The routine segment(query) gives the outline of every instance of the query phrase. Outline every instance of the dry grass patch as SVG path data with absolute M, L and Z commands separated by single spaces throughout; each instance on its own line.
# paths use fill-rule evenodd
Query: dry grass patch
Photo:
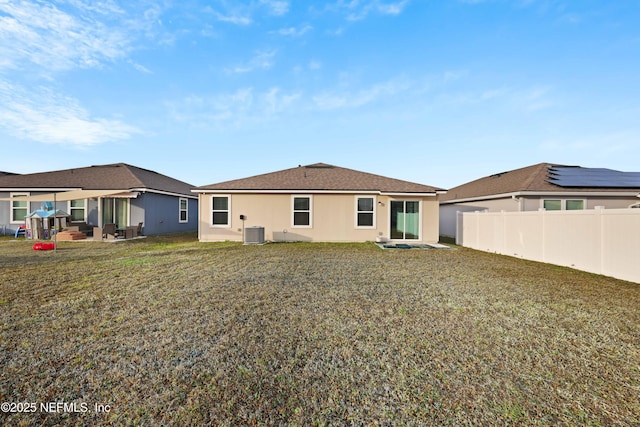
M 438 425 L 640 425 L 640 313 L 640 285 L 577 271 L 463 249 L 452 251 L 383 251 L 371 244 L 275 244 L 260 246 L 197 243 L 190 234 L 114 244 L 62 242 L 58 253 L 35 253 L 27 242 L 0 241 L 0 402 L 86 402 L 89 406 L 87 413 L 0 414 L 2 425 L 199 425 L 341 425 L 345 424 Z M 94 413 L 94 403 L 109 404 L 109 413 Z

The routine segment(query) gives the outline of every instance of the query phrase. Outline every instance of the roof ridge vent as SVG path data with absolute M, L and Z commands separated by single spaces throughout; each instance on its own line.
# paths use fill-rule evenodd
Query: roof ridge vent
M 506 171 L 506 172 L 497 173 L 489 176 L 489 178 L 497 178 L 502 176 L 503 175 L 508 173 L 510 171 Z
M 331 169 L 336 167 L 334 166 L 329 164 L 321 163 L 314 163 L 316 164 L 306 165 L 305 168 L 314 169 Z

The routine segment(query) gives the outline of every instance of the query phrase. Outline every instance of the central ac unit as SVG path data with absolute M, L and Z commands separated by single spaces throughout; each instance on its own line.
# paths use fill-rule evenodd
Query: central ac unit
M 258 226 L 253 226 L 245 229 L 244 238 L 244 244 L 264 244 L 265 242 L 264 227 Z

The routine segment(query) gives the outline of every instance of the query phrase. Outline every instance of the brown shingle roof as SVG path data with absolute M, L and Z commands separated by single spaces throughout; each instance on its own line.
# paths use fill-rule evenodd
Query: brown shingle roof
M 235 191 L 241 190 L 248 191 L 344 191 L 373 191 L 407 193 L 432 193 L 445 190 L 435 187 L 386 177 L 321 163 L 297 167 L 270 173 L 198 187 L 196 190 Z
M 0 176 L 0 188 L 9 189 L 77 189 L 92 190 L 147 189 L 187 195 L 192 195 L 191 191 L 192 185 L 152 171 L 140 168 L 123 163 L 102 165 L 80 168 L 38 173 L 19 175 Z
M 608 192 L 621 191 L 621 188 L 609 188 L 605 187 L 591 188 L 587 187 L 573 188 L 562 187 L 548 182 L 549 176 L 549 168 L 553 167 L 564 166 L 564 165 L 545 163 L 540 163 L 526 167 L 496 174 L 475 180 L 450 189 L 446 195 L 441 198 L 442 202 L 503 194 L 526 191 L 535 192 L 562 192 L 567 193 L 579 191 L 581 192 L 588 191 Z

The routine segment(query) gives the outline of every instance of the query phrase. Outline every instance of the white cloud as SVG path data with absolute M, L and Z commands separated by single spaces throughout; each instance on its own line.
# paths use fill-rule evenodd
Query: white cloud
M 94 116 L 84 108 L 79 100 L 60 93 L 55 82 L 57 76 L 69 70 L 99 68 L 121 61 L 128 63 L 140 72 L 149 73 L 147 68 L 128 58 L 140 37 L 167 39 L 162 34 L 160 17 L 163 11 L 162 6 L 155 4 L 142 9 L 138 3 L 122 3 L 130 10 L 125 10 L 112 0 L 62 0 L 55 2 L 32 0 L 6 1 L 0 0 L 0 109 L 0 127 L 16 137 L 42 142 L 78 147 L 85 147 L 110 141 L 126 139 L 140 130 L 118 120 Z M 28 74 L 29 83 L 22 83 Z
M 216 17 L 217 20 L 241 26 L 248 26 L 254 23 L 253 16 L 266 8 L 269 14 L 277 16 L 288 14 L 290 6 L 289 1 L 279 0 L 263 0 L 255 1 L 245 4 L 238 2 L 230 2 L 223 0 L 217 0 L 215 6 L 206 6 L 203 11 Z
M 405 0 L 400 2 L 384 4 L 382 3 L 378 4 L 378 11 L 383 14 L 390 15 L 397 15 L 401 13 L 409 1 Z
M 20 138 L 29 139 L 39 142 L 66 145 L 78 147 L 85 147 L 101 143 L 125 139 L 136 133 L 140 133 L 139 130 L 118 120 L 92 117 L 75 99 L 58 94 L 47 88 L 38 88 L 32 89 L 28 92 L 23 88 L 0 80 L 0 127 L 4 127 L 10 133 Z
M 167 107 L 172 118 L 177 121 L 187 123 L 192 127 L 205 128 L 210 126 L 221 128 L 250 126 L 254 124 L 267 121 L 287 112 L 294 111 L 296 104 L 300 98 L 300 93 L 284 93 L 280 87 L 273 87 L 263 92 L 257 92 L 253 87 L 245 87 L 230 93 L 226 93 L 210 96 L 192 96 L 176 102 L 167 103 Z
M 440 99 L 449 105 L 462 106 L 487 103 L 488 102 L 497 100 L 505 97 L 508 92 L 507 88 L 493 88 L 489 89 L 486 89 L 470 91 L 450 92 L 446 92 Z
M 248 16 L 234 15 L 233 14 L 229 15 L 224 15 L 220 13 L 216 13 L 217 18 L 219 21 L 231 23 L 237 25 L 243 26 L 247 26 L 252 23 L 252 19 Z
M 260 0 L 260 3 L 266 5 L 271 11 L 273 15 L 279 16 L 284 15 L 289 12 L 290 5 L 288 1 L 274 0 Z
M 300 93 L 286 94 L 282 94 L 281 88 L 274 87 L 265 93 L 263 98 L 266 109 L 264 110 L 271 115 L 281 113 L 288 110 L 300 97 Z
M 146 67 L 138 63 L 136 63 L 130 60 L 128 63 L 133 66 L 136 70 L 142 73 L 149 74 L 150 74 L 153 72 Z
M 127 55 L 131 49 L 130 41 L 125 32 L 120 29 L 105 25 L 96 16 L 89 13 L 73 15 L 58 9 L 55 5 L 29 1 L 19 2 L 0 2 L 0 57 L 5 58 L 0 64 L 5 68 L 19 69 L 34 65 L 43 72 L 66 70 L 74 68 L 89 68 L 98 67 L 107 62 L 113 62 Z
M 414 86 L 412 83 L 403 79 L 395 79 L 386 82 L 375 84 L 370 87 L 355 92 L 349 91 L 340 91 L 326 92 L 312 97 L 314 107 L 321 110 L 331 110 L 349 108 L 358 108 L 384 99 L 388 99 L 411 90 Z
M 526 88 L 521 88 L 499 87 L 465 91 L 447 91 L 438 99 L 448 105 L 459 106 L 467 106 L 480 105 L 490 103 L 500 105 L 509 110 L 514 111 L 536 112 L 548 109 L 556 106 L 556 101 L 551 87 L 538 85 Z M 446 83 L 449 79 L 445 73 L 445 81 Z
M 457 70 L 455 71 L 448 71 L 444 72 L 443 77 L 443 81 L 446 83 L 453 82 L 461 79 L 469 74 L 468 71 L 464 70 Z
M 398 15 L 402 13 L 409 2 L 409 0 L 394 1 L 372 0 L 352 0 L 348 1 L 344 0 L 340 0 L 337 2 L 327 6 L 327 9 L 337 11 L 345 14 L 347 19 L 351 21 L 355 21 L 365 19 L 370 13 L 375 13 L 383 15 Z
M 266 70 L 270 69 L 273 65 L 273 59 L 276 55 L 276 51 L 272 50 L 267 51 L 261 51 L 256 53 L 254 57 L 250 59 L 247 63 L 239 65 L 227 70 L 228 72 L 241 74 L 251 72 L 258 69 Z
M 65 1 L 65 2 L 81 10 L 92 12 L 105 15 L 110 14 L 121 14 L 125 13 L 123 9 L 117 4 L 113 0 L 96 1 L 68 0 Z
M 313 27 L 309 25 L 304 25 L 303 27 L 299 28 L 294 27 L 284 28 L 274 32 L 278 34 L 285 36 L 298 37 L 303 35 L 313 29 Z
M 550 87 L 542 86 L 535 86 L 517 94 L 515 99 L 519 99 L 523 109 L 530 111 L 537 111 L 550 108 L 554 106 L 555 102 L 552 96 L 552 90 Z

